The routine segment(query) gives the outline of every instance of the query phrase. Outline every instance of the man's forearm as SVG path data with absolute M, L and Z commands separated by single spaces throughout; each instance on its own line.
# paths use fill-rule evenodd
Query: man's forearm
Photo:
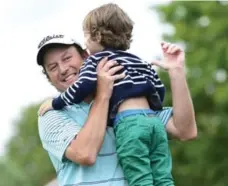
M 178 132 L 178 135 L 180 139 L 185 140 L 195 138 L 197 135 L 197 128 L 195 119 L 195 115 L 192 101 L 188 87 L 184 70 L 185 69 L 179 68 L 175 69 L 173 69 L 169 71 L 169 75 L 171 83 L 172 96 L 173 104 L 173 108 L 174 116 L 173 114 L 174 124 Z
M 107 120 L 108 114 L 109 100 L 107 99 L 96 99 L 96 97 L 89 113 L 88 119 L 87 120 L 84 126 L 78 134 L 76 139 L 75 141 L 76 153 L 78 154 L 74 155 L 78 158 L 78 162 L 82 163 L 83 164 L 91 164 L 95 163 L 97 155 L 100 149 L 103 142 L 104 137 L 106 130 Z M 84 163 L 82 162 L 85 161 Z

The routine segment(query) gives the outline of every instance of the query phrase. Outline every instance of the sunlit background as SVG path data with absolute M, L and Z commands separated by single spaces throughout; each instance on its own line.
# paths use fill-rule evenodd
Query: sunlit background
M 159 44 L 161 40 L 162 27 L 158 20 L 158 16 L 149 9 L 151 5 L 156 4 L 156 1 L 150 0 L 142 0 L 138 1 L 122 0 L 113 1 L 103 0 L 85 0 L 81 1 L 71 0 L 19 0 L 15 1 L 11 0 L 4 0 L 0 2 L 0 18 L 1 28 L 0 32 L 1 48 L 1 70 L 0 77 L 2 82 L 0 95 L 2 99 L 2 109 L 0 131 L 0 153 L 4 153 L 4 146 L 7 140 L 12 135 L 14 130 L 12 124 L 14 120 L 20 117 L 20 110 L 29 104 L 36 103 L 46 97 L 56 94 L 55 88 L 50 85 L 41 73 L 41 69 L 36 64 L 36 57 L 37 47 L 42 38 L 47 35 L 57 33 L 62 33 L 69 34 L 83 44 L 82 22 L 84 17 L 91 9 L 108 2 L 115 2 L 127 12 L 135 22 L 134 35 L 131 51 L 141 56 L 147 60 L 152 60 L 154 56 L 160 52 L 160 48 Z

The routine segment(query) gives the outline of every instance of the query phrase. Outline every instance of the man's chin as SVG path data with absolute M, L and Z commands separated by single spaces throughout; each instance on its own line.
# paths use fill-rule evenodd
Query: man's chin
M 61 82 L 61 86 L 59 83 L 60 86 L 58 86 L 62 88 L 57 89 L 61 92 L 66 91 L 66 89 L 70 87 L 70 86 L 74 84 L 77 78 L 77 77 L 73 78 L 72 78 L 67 81 L 63 82 Z

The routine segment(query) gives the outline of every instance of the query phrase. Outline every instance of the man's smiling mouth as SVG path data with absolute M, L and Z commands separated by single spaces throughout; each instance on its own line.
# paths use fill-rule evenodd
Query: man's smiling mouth
M 76 74 L 77 73 L 72 73 L 74 74 L 71 74 L 65 78 L 64 77 L 63 82 L 67 82 L 75 78 Z

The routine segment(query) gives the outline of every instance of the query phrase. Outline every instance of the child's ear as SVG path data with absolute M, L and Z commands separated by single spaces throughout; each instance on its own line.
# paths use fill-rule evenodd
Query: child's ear
M 98 31 L 96 33 L 96 41 L 100 43 L 101 41 L 101 33 L 102 32 Z
M 83 59 L 86 59 L 89 55 L 87 51 L 88 50 L 84 50 L 82 55 Z

